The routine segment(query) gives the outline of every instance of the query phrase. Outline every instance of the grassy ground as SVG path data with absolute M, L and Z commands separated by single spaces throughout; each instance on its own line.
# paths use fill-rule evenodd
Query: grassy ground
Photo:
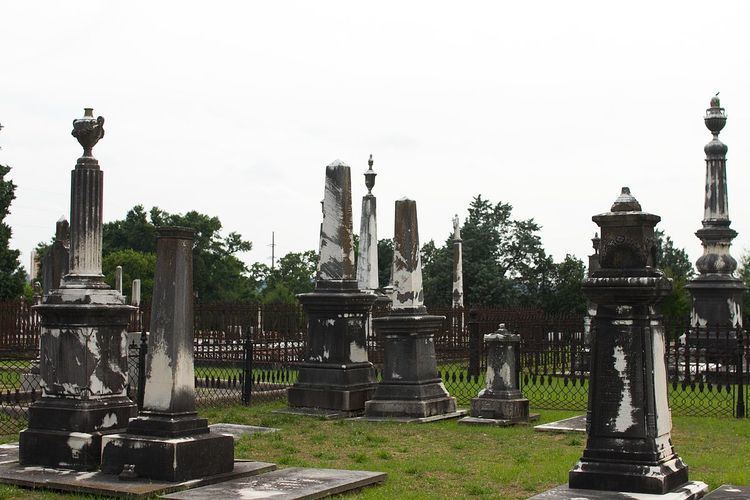
M 300 466 L 370 470 L 389 473 L 384 485 L 365 489 L 349 497 L 358 499 L 427 498 L 525 498 L 566 481 L 568 471 L 578 459 L 585 444 L 585 437 L 578 434 L 550 434 L 534 432 L 531 427 L 500 428 L 462 427 L 451 421 L 411 425 L 340 421 L 331 421 L 270 413 L 273 409 L 283 407 L 283 402 L 261 404 L 248 408 L 237 406 L 220 409 L 206 409 L 201 413 L 213 422 L 233 422 L 282 428 L 279 433 L 246 437 L 237 443 L 236 457 L 277 463 L 279 467 Z M 686 417 L 675 417 L 674 422 L 673 441 L 678 452 L 691 468 L 691 479 L 706 481 L 713 488 L 725 483 L 750 485 L 750 420 Z M 0 498 L 61 498 L 55 495 L 0 486 Z M 572 416 L 577 412 L 543 410 L 541 421 L 545 422 Z

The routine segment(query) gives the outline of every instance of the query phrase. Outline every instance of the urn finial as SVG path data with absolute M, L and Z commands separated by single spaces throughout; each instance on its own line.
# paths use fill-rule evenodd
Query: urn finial
M 368 163 L 369 168 L 365 173 L 365 180 L 366 186 L 368 190 L 368 195 L 372 194 L 371 191 L 375 184 L 375 178 L 377 174 L 374 172 L 373 167 L 374 162 L 372 153 L 369 158 Z
M 84 108 L 84 117 L 73 121 L 73 130 L 71 133 L 78 141 L 84 149 L 83 158 L 93 158 L 92 149 L 104 135 L 104 127 L 103 129 L 104 118 L 101 116 L 94 118 L 93 113 L 93 108 Z

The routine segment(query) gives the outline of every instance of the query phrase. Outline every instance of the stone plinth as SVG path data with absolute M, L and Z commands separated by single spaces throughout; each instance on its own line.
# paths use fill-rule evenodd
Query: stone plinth
M 588 409 L 588 436 L 583 456 L 569 474 L 569 488 L 651 494 L 665 494 L 688 482 L 688 468 L 674 451 L 671 441 L 671 418 L 667 396 L 667 381 L 664 357 L 664 327 L 655 306 L 671 289 L 671 281 L 654 268 L 654 226 L 660 220 L 658 216 L 642 212 L 640 204 L 630 194 L 629 189 L 624 189 L 609 213 L 597 215 L 592 218 L 601 228 L 600 261 L 601 268 L 584 281 L 583 289 L 588 298 L 598 306 L 592 327 L 593 338 Z
M 489 424 L 498 425 L 497 420 L 507 424 L 525 423 L 530 420 L 528 399 L 524 398 L 519 387 L 520 353 L 520 336 L 516 334 L 511 334 L 502 323 L 496 332 L 484 336 L 487 355 L 486 387 L 479 392 L 478 397 L 471 399 L 471 416 L 468 420 L 464 419 L 458 422 L 475 424 L 484 421 Z M 539 415 L 532 415 L 533 420 Z
M 40 318 L 40 369 L 42 397 L 29 407 L 29 427 L 19 435 L 19 460 L 22 465 L 29 465 L 90 470 L 99 465 L 101 440 L 104 435 L 120 431 L 136 413 L 136 407 L 126 396 L 128 355 L 126 329 L 132 307 L 125 304 L 124 296 L 105 285 L 101 271 L 101 247 L 103 174 L 96 159 L 92 155 L 92 148 L 104 134 L 102 117 L 94 118 L 92 110 L 87 108 L 83 118 L 74 121 L 73 134 L 84 148 L 84 155 L 79 158 L 71 175 L 71 239 L 69 273 L 64 276 L 60 287 L 45 295 L 43 304 L 35 306 Z
M 307 317 L 307 342 L 305 360 L 299 367 L 298 381 L 288 391 L 288 402 L 291 410 L 308 414 L 318 409 L 327 414 L 332 410 L 344 416 L 351 416 L 362 412 L 365 402 L 372 394 L 374 383 L 374 368 L 368 360 L 366 346 L 366 328 L 370 310 L 376 298 L 375 294 L 358 290 L 354 263 L 350 167 L 338 160 L 327 166 L 323 207 L 323 219 L 320 232 L 320 252 L 315 291 L 298 296 Z
M 158 228 L 156 273 L 154 285 L 151 322 L 146 363 L 146 375 L 143 408 L 138 417 L 129 422 L 126 433 L 107 436 L 102 441 L 102 472 L 119 475 L 125 465 L 133 465 L 136 476 L 155 480 L 182 481 L 227 473 L 233 469 L 233 440 L 231 436 L 210 432 L 206 419 L 198 418 L 195 408 L 193 326 L 192 252 L 194 232 L 191 228 Z
M 373 319 L 373 325 L 384 344 L 384 358 L 383 379 L 377 386 L 372 399 L 365 404 L 365 418 L 422 418 L 456 413 L 455 398 L 450 396 L 438 375 L 434 342 L 434 336 L 444 321 L 444 316 L 428 315 L 423 304 L 422 275 L 420 256 L 416 202 L 404 198 L 395 203 L 394 253 L 392 266 L 393 286 L 393 307 L 388 316 Z

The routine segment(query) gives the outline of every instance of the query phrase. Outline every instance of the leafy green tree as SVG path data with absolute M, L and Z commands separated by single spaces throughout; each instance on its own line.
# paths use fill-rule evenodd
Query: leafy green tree
M 742 279 L 746 286 L 750 289 L 750 252 L 746 250 L 743 253 L 740 259 L 738 270 L 739 277 Z M 748 315 L 750 312 L 750 292 L 746 291 L 743 296 L 743 314 Z
M 292 296 L 313 291 L 315 277 L 317 270 L 318 253 L 312 249 L 304 252 L 290 252 L 280 258 L 275 268 L 269 271 L 266 280 L 269 288 L 273 289 L 283 284 Z
M 114 288 L 115 286 L 115 272 L 117 265 L 122 266 L 123 270 L 123 294 L 129 297 L 132 297 L 132 281 L 135 279 L 141 279 L 141 304 L 150 304 L 151 302 L 156 264 L 156 257 L 155 253 L 148 252 L 142 252 L 131 249 L 123 249 L 114 251 L 105 256 L 102 264 L 106 282 Z
M 382 239 L 378 241 L 378 281 L 381 288 L 389 285 L 391 278 L 391 270 L 393 255 L 393 243 L 392 239 Z
M 4 300 L 20 298 L 24 292 L 24 285 L 26 278 L 26 274 L 20 264 L 19 259 L 20 251 L 10 248 L 9 244 L 12 233 L 10 226 L 4 222 L 10 211 L 10 206 L 15 197 L 16 186 L 12 180 L 5 178 L 12 168 L 0 164 L 0 299 Z
M 668 323 L 673 324 L 684 320 L 689 316 L 691 308 L 691 298 L 685 286 L 694 275 L 693 265 L 684 249 L 676 248 L 673 241 L 663 230 L 657 229 L 655 233 L 656 253 L 656 266 L 668 277 L 672 279 L 673 283 L 672 292 L 661 302 L 661 311 Z
M 439 247 L 435 245 L 434 241 L 430 240 L 422 246 L 421 255 L 423 270 L 423 288 L 425 296 L 425 303 L 432 306 L 441 306 L 446 307 L 452 305 L 452 254 L 449 249 L 448 245 L 453 243 L 448 242 L 444 245 Z
M 552 264 L 551 269 L 551 275 L 549 281 L 549 288 L 544 291 L 543 295 L 542 306 L 545 311 L 556 313 L 585 313 L 587 303 L 581 287 L 586 271 L 584 263 L 577 257 L 567 254 L 562 262 Z

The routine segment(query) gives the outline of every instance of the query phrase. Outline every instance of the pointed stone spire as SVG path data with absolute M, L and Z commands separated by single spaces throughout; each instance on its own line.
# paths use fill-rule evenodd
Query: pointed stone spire
M 373 170 L 373 159 L 371 154 L 368 162 L 369 168 L 365 173 L 365 182 L 368 192 L 362 199 L 362 205 L 359 241 L 359 253 L 357 263 L 357 276 L 358 288 L 362 290 L 375 290 L 379 288 L 378 273 L 377 234 L 376 205 L 376 197 L 370 192 L 374 186 L 376 174 Z
M 351 180 L 350 167 L 338 159 L 327 166 L 323 204 L 323 218 L 320 235 L 320 250 L 317 277 L 317 288 L 331 288 L 339 287 L 347 281 L 346 288 L 352 288 L 356 287 L 354 256 L 352 211 Z
M 421 261 L 418 230 L 417 212 L 416 201 L 406 198 L 395 201 L 394 251 L 392 269 L 392 277 L 394 290 L 393 309 L 419 309 L 424 307 Z
M 460 230 L 460 220 L 457 214 L 453 217 L 453 226 L 454 230 L 453 237 L 453 279 L 452 300 L 454 308 L 460 308 L 464 307 L 463 292 L 462 250 L 462 242 Z

